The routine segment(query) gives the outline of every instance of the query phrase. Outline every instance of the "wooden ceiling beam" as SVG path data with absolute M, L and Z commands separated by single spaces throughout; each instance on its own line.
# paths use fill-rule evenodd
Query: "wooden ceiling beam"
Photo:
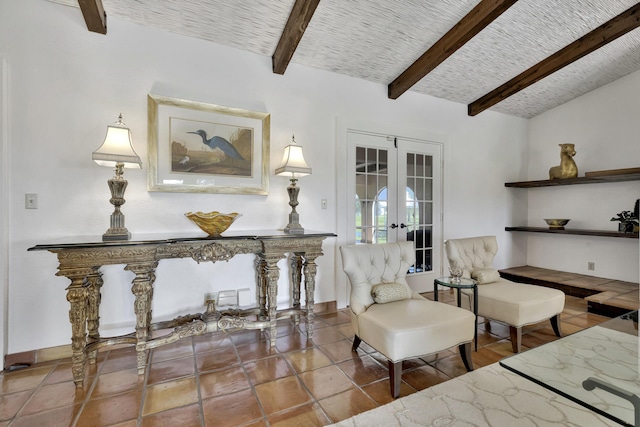
M 78 0 L 79 5 L 84 17 L 88 30 L 96 33 L 105 34 L 107 33 L 107 24 L 106 26 L 107 17 L 102 4 L 102 0 Z
M 273 72 L 277 74 L 284 74 L 301 39 L 320 1 L 321 0 L 296 0 L 288 19 L 272 58 L 272 62 Z
M 544 78 L 635 29 L 640 26 L 640 2 L 619 15 L 570 44 L 564 48 L 528 69 L 509 81 L 468 105 L 468 116 L 474 116 Z
M 513 5 L 518 0 L 483 0 L 475 7 L 419 58 L 393 81 L 388 86 L 388 98 L 396 99 L 429 73 Z

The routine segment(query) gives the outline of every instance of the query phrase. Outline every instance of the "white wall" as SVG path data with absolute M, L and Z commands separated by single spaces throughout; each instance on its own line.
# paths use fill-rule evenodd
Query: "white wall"
M 498 234 L 500 250 L 496 268 L 525 264 L 526 256 L 518 237 L 504 232 L 504 226 L 526 217 L 526 199 L 503 188 L 505 181 L 525 179 L 526 163 L 527 120 L 487 111 L 474 118 L 466 117 L 466 106 L 408 92 L 396 101 L 387 99 L 385 86 L 290 64 L 285 76 L 272 74 L 270 58 L 142 27 L 109 16 L 108 36 L 87 32 L 80 10 L 40 0 L 1 0 L 4 10 L 0 17 L 0 49 L 12 71 L 8 86 L 11 93 L 9 109 L 10 185 L 8 193 L 10 235 L 8 353 L 68 344 L 70 335 L 64 277 L 56 277 L 57 258 L 49 252 L 26 252 L 32 245 L 86 235 L 98 236 L 106 230 L 111 209 L 106 181 L 113 173 L 92 163 L 91 154 L 101 143 L 107 127 L 122 113 L 133 134 L 135 149 L 144 161 L 143 171 L 125 170 L 128 186 L 124 208 L 128 227 L 134 234 L 196 231 L 183 214 L 193 210 L 240 211 L 244 216 L 232 226 L 237 229 L 265 229 L 285 226 L 288 212 L 287 179 L 272 175 L 269 196 L 150 193 L 146 191 L 147 155 L 147 93 L 271 113 L 271 172 L 280 162 L 282 150 L 294 133 L 314 173 L 300 181 L 300 212 L 302 225 L 309 229 L 337 232 L 336 170 L 345 166 L 337 148 L 336 123 L 369 122 L 386 129 L 408 129 L 411 134 L 436 133 L 445 136 L 445 238 L 482 234 Z M 242 256 L 229 262 L 196 266 L 191 260 L 162 261 L 155 284 L 153 313 L 157 320 L 200 310 L 204 292 L 253 285 L 252 256 Z M 104 335 L 133 328 L 131 275 L 119 266 L 106 268 L 101 321 Z M 340 237 L 325 242 L 325 255 L 319 259 L 316 302 L 337 300 L 334 284 L 336 247 Z M 39 209 L 24 210 L 24 193 L 38 193 Z M 278 300 L 287 303 L 286 284 L 282 284 Z M 320 199 L 328 199 L 328 210 L 320 209 Z
M 579 176 L 584 176 L 584 172 L 636 167 L 640 166 L 640 138 L 637 125 L 640 108 L 640 72 L 637 72 L 538 116 L 530 120 L 529 137 L 529 157 L 528 180 L 548 179 L 548 168 L 560 164 L 558 143 L 575 143 L 577 153 L 574 158 L 579 170 Z M 528 226 L 545 226 L 543 218 L 572 218 L 567 227 L 617 231 L 617 223 L 609 220 L 622 210 L 633 210 L 635 200 L 640 197 L 640 181 L 629 182 L 565 186 L 530 189 L 511 189 L 511 191 L 528 193 L 529 218 Z M 639 281 L 638 240 L 617 238 L 578 236 L 539 235 L 529 234 L 527 248 L 529 265 L 538 266 L 590 275 L 634 282 Z M 595 262 L 595 271 L 587 271 L 587 262 Z
M 8 200 L 8 180 L 9 176 L 8 171 L 9 162 L 8 155 L 7 127 L 8 103 L 7 83 L 8 68 L 3 56 L 0 54 L 0 164 L 1 168 L 0 175 L 0 199 L 4 201 Z M 0 326 L 6 325 L 8 320 L 8 256 L 9 251 L 8 232 L 8 217 L 9 213 L 8 204 L 3 202 L 0 208 Z M 8 345 L 8 335 L 5 327 L 0 327 L 0 355 L 6 354 Z

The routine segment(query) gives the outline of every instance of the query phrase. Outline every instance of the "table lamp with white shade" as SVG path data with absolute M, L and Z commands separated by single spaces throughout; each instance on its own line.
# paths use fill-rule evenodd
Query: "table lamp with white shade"
M 283 230 L 289 234 L 304 234 L 304 229 L 299 222 L 299 215 L 296 210 L 298 204 L 298 196 L 300 188 L 296 184 L 299 177 L 305 176 L 311 174 L 311 169 L 304 159 L 302 149 L 302 147 L 296 144 L 295 138 L 293 135 L 292 143 L 286 146 L 282 162 L 280 166 L 275 170 L 275 174 L 279 176 L 286 176 L 290 177 L 291 184 L 286 188 L 290 199 L 289 204 L 292 209 L 289 215 L 289 222 Z
M 142 163 L 140 158 L 133 149 L 130 130 L 126 127 L 122 120 L 121 113 L 115 126 L 111 125 L 107 127 L 107 133 L 103 143 L 97 150 L 92 153 L 92 160 L 101 166 L 115 167 L 115 176 L 107 181 L 111 192 L 111 197 L 110 202 L 114 205 L 115 209 L 110 218 L 110 227 L 102 237 L 103 241 L 124 240 L 129 240 L 131 235 L 125 226 L 125 218 L 119 207 L 125 203 L 124 194 L 128 183 L 123 177 L 123 168 L 141 168 Z

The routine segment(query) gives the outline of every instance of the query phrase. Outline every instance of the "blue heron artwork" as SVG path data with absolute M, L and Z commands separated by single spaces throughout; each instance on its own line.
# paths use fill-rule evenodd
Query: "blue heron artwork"
M 171 171 L 175 173 L 189 173 L 215 175 L 252 176 L 252 163 L 253 129 L 215 123 L 199 122 L 177 119 L 172 119 L 171 133 L 172 145 L 172 154 Z
M 219 136 L 214 136 L 208 139 L 206 131 L 201 129 L 196 131 L 187 133 L 193 134 L 197 134 L 201 136 L 203 144 L 213 149 L 218 149 L 222 151 L 226 156 L 234 159 L 238 159 L 245 160 L 242 156 L 234 146 L 228 141 L 224 138 Z

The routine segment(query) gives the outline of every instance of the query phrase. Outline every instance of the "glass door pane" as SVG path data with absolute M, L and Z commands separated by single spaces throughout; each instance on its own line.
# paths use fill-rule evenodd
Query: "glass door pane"
M 410 268 L 407 281 L 414 291 L 425 292 L 432 289 L 433 280 L 442 274 L 442 143 L 427 140 L 409 139 L 355 130 L 347 130 L 346 171 L 344 182 L 338 185 L 345 185 L 348 206 L 346 214 L 338 216 L 338 223 L 345 223 L 344 232 L 348 243 L 382 243 L 408 240 L 414 242 L 416 261 Z
M 407 240 L 414 241 L 416 253 L 416 262 L 411 273 L 432 271 L 433 241 L 432 237 L 433 223 L 433 159 L 431 155 L 408 152 L 406 156 L 406 168 L 407 172 L 405 193 L 406 197 L 405 203 L 406 215 Z
M 389 224 L 388 153 L 387 149 L 356 146 L 355 167 L 356 181 L 355 208 L 355 243 L 384 243 L 388 241 L 387 228 Z
M 399 229 L 398 240 L 408 240 L 414 242 L 416 263 L 410 268 L 407 280 L 413 289 L 429 289 L 434 279 L 441 275 L 442 253 L 442 242 L 441 181 L 442 145 L 401 139 L 398 139 L 398 174 L 404 187 L 403 192 L 404 200 L 398 200 L 398 216 L 401 220 L 400 228 L 404 225 L 405 229 Z

